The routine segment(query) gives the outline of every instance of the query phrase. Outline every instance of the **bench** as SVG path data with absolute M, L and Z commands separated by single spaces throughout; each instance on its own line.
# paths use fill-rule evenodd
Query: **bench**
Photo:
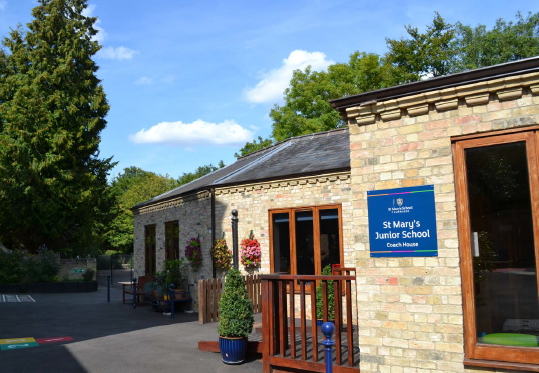
M 144 275 L 146 276 L 139 276 L 136 287 L 136 292 L 137 293 L 133 294 L 133 286 L 131 282 L 131 284 L 127 284 L 123 283 L 122 285 L 123 289 L 122 288 L 123 295 L 122 293 L 123 299 L 123 304 L 125 304 L 125 295 L 127 294 L 132 295 L 136 298 L 140 297 L 141 296 L 145 296 L 144 288 L 147 283 L 151 281 L 152 281 L 152 276 L 148 276 Z M 137 303 L 138 303 L 138 299 L 137 298 Z
M 173 301 L 175 303 L 173 304 L 187 302 L 192 303 L 192 298 L 190 292 L 190 287 L 194 286 L 194 284 L 188 284 L 187 291 L 183 291 L 183 295 L 185 295 L 181 298 L 175 298 L 179 295 L 175 293 L 174 299 L 169 299 L 165 300 L 164 298 L 160 297 L 155 297 L 149 294 L 144 294 L 145 298 L 151 305 L 153 309 L 165 308 L 165 306 L 171 310 L 171 305 Z M 175 317 L 172 313 L 170 317 Z M 184 296 L 187 295 L 187 297 Z

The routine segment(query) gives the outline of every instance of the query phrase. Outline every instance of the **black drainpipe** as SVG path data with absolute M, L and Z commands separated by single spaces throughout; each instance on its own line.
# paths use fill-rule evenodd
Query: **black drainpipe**
M 216 233 L 215 228 L 216 230 L 215 211 L 215 189 L 212 188 L 210 191 L 211 195 L 210 201 L 211 205 L 210 209 L 211 211 L 211 242 L 212 248 L 215 243 L 216 237 Z M 216 278 L 216 269 L 215 264 L 212 260 L 213 278 Z

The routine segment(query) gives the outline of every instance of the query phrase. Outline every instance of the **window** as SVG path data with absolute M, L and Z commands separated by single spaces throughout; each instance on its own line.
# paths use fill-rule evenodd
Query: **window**
M 539 363 L 539 315 L 537 261 L 539 257 L 539 206 L 538 145 L 539 136 L 534 130 L 501 134 L 503 135 L 474 138 L 458 141 L 453 144 L 455 167 L 459 237 L 463 290 L 466 356 L 471 359 L 492 360 L 521 363 Z
M 156 271 L 156 225 L 149 225 L 145 227 L 145 275 L 153 275 Z
M 165 252 L 166 260 L 172 260 L 179 259 L 179 225 L 178 221 L 169 222 L 165 223 Z
M 272 273 L 285 273 L 297 275 L 319 275 L 324 267 L 329 264 L 343 264 L 342 231 L 341 206 L 337 205 L 324 206 L 270 210 L 270 247 L 271 269 Z

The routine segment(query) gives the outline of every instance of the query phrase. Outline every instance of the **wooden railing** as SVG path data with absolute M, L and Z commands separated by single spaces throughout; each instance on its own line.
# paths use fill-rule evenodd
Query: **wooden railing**
M 323 348 L 321 344 L 323 337 L 317 326 L 316 297 L 316 284 L 322 283 L 323 314 L 324 322 L 328 321 L 328 281 L 332 281 L 335 297 L 335 332 L 334 336 L 335 346 L 333 358 L 334 372 L 359 372 L 359 347 L 354 342 L 354 334 L 357 334 L 357 315 L 353 317 L 353 304 L 357 305 L 352 289 L 355 285 L 356 277 L 351 275 L 311 276 L 281 275 L 261 275 L 262 285 L 262 297 L 263 369 L 264 373 L 271 373 L 273 369 L 310 372 L 320 372 L 325 371 Z M 296 328 L 296 301 L 299 301 L 299 329 Z M 341 271 L 349 274 L 354 269 L 348 268 Z M 310 326 L 307 325 L 307 319 L 310 319 Z M 306 305 L 311 305 L 308 312 Z M 354 323 L 356 328 L 354 332 Z
M 224 285 L 224 278 L 212 278 L 214 279 L 198 280 L 199 323 L 202 324 L 218 321 L 219 315 L 218 306 Z M 261 283 L 259 275 L 249 275 L 243 277 L 253 308 L 253 313 L 260 313 L 262 309 L 261 304 Z

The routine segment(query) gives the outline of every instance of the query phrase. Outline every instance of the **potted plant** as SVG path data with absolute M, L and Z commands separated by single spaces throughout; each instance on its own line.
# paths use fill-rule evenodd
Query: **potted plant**
M 211 251 L 211 255 L 214 262 L 215 267 L 220 268 L 225 271 L 229 270 L 232 265 L 232 255 L 233 257 L 232 251 L 228 249 L 226 241 L 224 237 L 224 231 L 222 239 L 215 240 L 215 244 Z
M 177 298 L 183 298 L 186 296 L 183 287 L 182 289 L 182 284 L 185 280 L 184 272 L 186 268 L 186 264 L 184 259 L 178 259 L 174 260 L 165 260 L 165 269 L 166 273 L 165 282 L 169 288 L 171 283 L 175 285 L 175 293 Z
M 327 303 L 328 321 L 334 322 L 335 316 L 335 299 L 333 281 L 327 281 Z M 320 280 L 316 293 L 316 306 L 317 322 L 317 326 L 321 326 L 324 322 L 323 317 L 323 294 L 322 283 Z M 327 265 L 322 271 L 322 275 L 332 275 L 331 265 Z
M 256 269 L 260 267 L 261 257 L 261 249 L 260 244 L 254 235 L 252 230 L 251 230 L 248 238 L 242 240 L 241 245 L 241 249 L 240 260 L 246 269 L 247 270 L 252 270 Z
M 230 269 L 226 277 L 224 291 L 219 303 L 219 324 L 218 328 L 220 349 L 222 356 L 223 362 L 227 364 L 239 364 L 244 361 L 247 349 L 248 341 L 247 337 L 251 333 L 254 321 L 252 307 L 245 285 L 245 283 L 239 270 L 234 269 Z
M 196 271 L 202 264 L 202 255 L 200 241 L 198 238 L 192 238 L 187 241 L 187 245 L 185 248 L 185 256 L 189 261 L 192 268 Z
M 148 281 L 144 286 L 144 293 L 149 295 L 150 296 L 155 297 L 157 296 L 156 291 L 158 284 L 154 281 Z

